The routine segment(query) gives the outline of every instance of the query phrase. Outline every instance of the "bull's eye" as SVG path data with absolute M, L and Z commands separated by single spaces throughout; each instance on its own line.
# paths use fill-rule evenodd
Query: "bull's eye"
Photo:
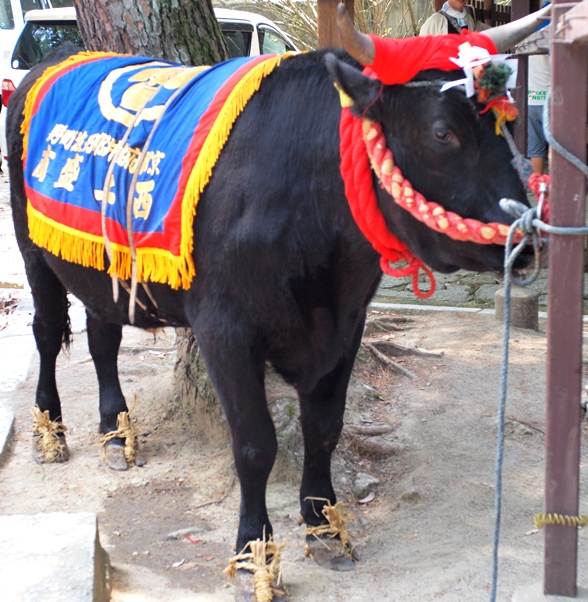
M 455 140 L 455 136 L 451 130 L 447 127 L 441 124 L 435 124 L 433 127 L 433 134 L 436 140 L 443 143 L 450 143 Z

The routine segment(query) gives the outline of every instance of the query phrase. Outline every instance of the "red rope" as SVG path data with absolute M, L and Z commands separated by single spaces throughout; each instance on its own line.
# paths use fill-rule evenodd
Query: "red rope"
M 391 233 L 379 208 L 372 182 L 372 172 L 362 133 L 362 120 L 354 117 L 349 109 L 343 107 L 340 125 L 341 149 L 341 171 L 345 185 L 345 191 L 353 217 L 364 236 L 368 239 L 376 251 L 381 255 L 380 266 L 385 273 L 394 277 L 411 276 L 414 294 L 421 298 L 428 298 L 434 294 L 436 286 L 435 279 L 431 271 L 421 260 L 411 253 L 406 244 Z M 419 273 L 422 268 L 431 283 L 428 291 L 422 291 L 419 287 Z M 391 265 L 402 261 L 408 263 L 403 267 L 395 267 Z
M 392 152 L 387 148 L 385 139 L 380 125 L 364 118 L 363 125 L 364 148 L 371 162 L 371 166 L 378 177 L 382 186 L 399 206 L 406 210 L 416 219 L 426 224 L 429 228 L 442 233 L 455 240 L 480 244 L 505 244 L 510 226 L 497 222 L 485 223 L 474 219 L 464 218 L 434 202 L 429 202 L 418 192 L 414 190 L 410 182 L 404 178 L 400 170 L 394 163 Z M 523 234 L 519 232 L 515 236 L 516 243 L 522 239 Z

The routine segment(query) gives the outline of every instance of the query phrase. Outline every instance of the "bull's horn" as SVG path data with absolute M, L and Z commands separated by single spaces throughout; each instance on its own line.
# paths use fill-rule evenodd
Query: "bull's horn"
M 371 65 L 375 57 L 375 49 L 374 44 L 370 37 L 356 30 L 353 24 L 344 4 L 339 2 L 338 7 L 338 23 L 344 49 L 355 59 L 364 65 Z
M 552 6 L 548 5 L 537 11 L 515 21 L 483 31 L 484 34 L 491 38 L 496 46 L 499 53 L 503 53 L 512 48 L 533 33 L 540 25 L 546 17 L 549 17 Z
M 551 6 L 549 5 L 537 11 L 520 19 L 484 31 L 483 33 L 492 39 L 499 53 L 505 52 L 512 48 L 534 32 L 551 12 Z M 370 37 L 356 30 L 343 2 L 338 4 L 338 22 L 344 49 L 354 58 L 364 65 L 371 65 L 375 57 L 375 47 Z

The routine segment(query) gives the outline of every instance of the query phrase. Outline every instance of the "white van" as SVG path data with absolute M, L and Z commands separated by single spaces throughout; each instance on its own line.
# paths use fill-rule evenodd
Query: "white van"
M 0 76 L 3 67 L 10 59 L 15 44 L 24 26 L 24 14 L 30 10 L 39 9 L 46 9 L 56 7 L 73 6 L 73 0 L 0 0 Z

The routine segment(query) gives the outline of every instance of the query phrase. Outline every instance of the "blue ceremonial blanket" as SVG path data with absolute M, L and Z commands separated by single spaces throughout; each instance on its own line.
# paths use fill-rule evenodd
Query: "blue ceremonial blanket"
M 30 238 L 38 245 L 67 260 L 105 270 L 105 253 L 109 261 L 108 272 L 122 279 L 131 278 L 132 258 L 135 263 L 138 281 L 164 282 L 175 288 L 188 288 L 195 273 L 192 257 L 193 243 L 193 221 L 198 200 L 206 185 L 235 120 L 263 80 L 287 55 L 235 59 L 210 67 L 185 67 L 178 64 L 141 57 L 85 52 L 47 69 L 28 93 L 23 121 L 25 189 L 27 194 Z

